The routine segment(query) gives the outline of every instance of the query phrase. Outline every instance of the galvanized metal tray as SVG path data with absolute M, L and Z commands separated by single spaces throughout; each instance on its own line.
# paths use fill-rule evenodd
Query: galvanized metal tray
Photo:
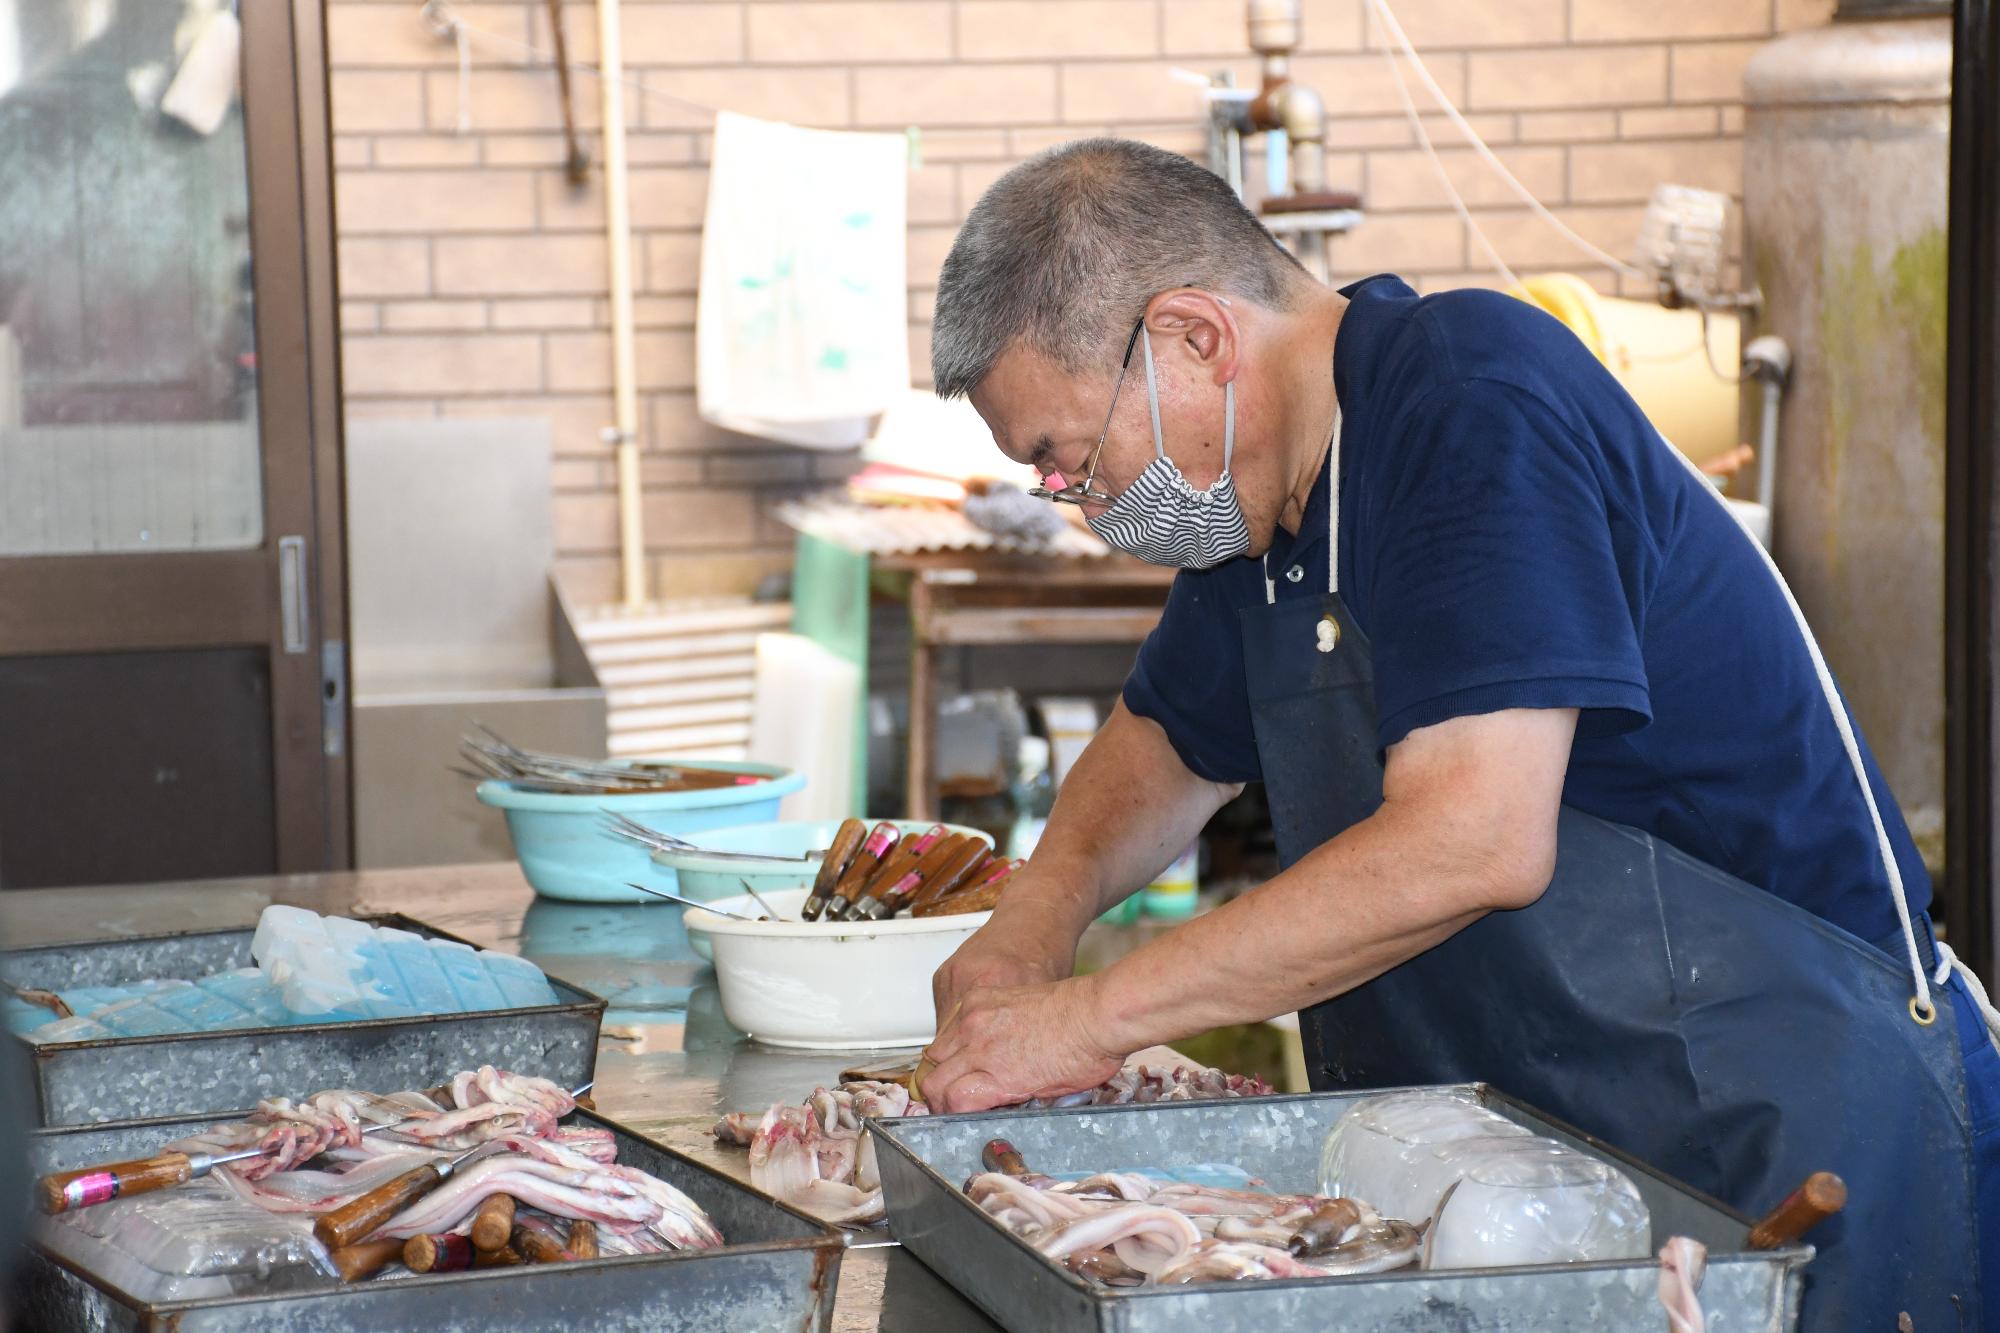
M 676 1333 L 719 1329 L 823 1333 L 829 1329 L 845 1239 L 842 1233 L 610 1120 L 579 1111 L 572 1120 L 612 1129 L 620 1161 L 670 1182 L 703 1207 L 726 1238 L 720 1249 L 374 1280 L 307 1293 L 259 1294 L 148 1304 L 37 1244 L 30 1250 L 23 1280 L 22 1325 L 28 1333 L 488 1333 L 513 1329 L 528 1333 Z M 142 1157 L 212 1121 L 208 1116 L 39 1131 L 32 1136 L 31 1155 L 37 1172 L 72 1169 L 93 1163 Z
M 424 1086 L 441 1070 L 456 1071 L 488 1064 L 575 1087 L 592 1078 L 605 1000 L 551 976 L 558 1004 L 471 1013 L 41 1044 L 8 1034 L 25 1048 L 34 1072 L 38 1126 L 62 1126 L 177 1115 L 221 1117 L 270 1095 L 297 1096 L 332 1087 L 384 1088 Z M 45 988 L 119 984 L 157 978 L 193 978 L 251 965 L 251 929 L 191 932 L 43 947 L 0 954 L 0 977 L 16 986 Z M 386 915 L 356 918 L 428 937 L 471 943 L 408 916 Z
M 989 1139 L 1009 1138 L 1035 1169 L 1053 1173 L 1234 1163 L 1279 1191 L 1316 1192 L 1321 1143 L 1345 1108 L 1377 1090 L 1218 1101 L 955 1115 L 876 1121 L 873 1126 L 891 1231 L 906 1247 L 1003 1326 L 1036 1333 L 1149 1333 L 1153 1330 L 1383 1330 L 1635 1330 L 1657 1333 L 1667 1322 L 1657 1297 L 1658 1265 L 1649 1261 L 1599 1262 L 1486 1270 L 1410 1271 L 1372 1276 L 1113 1289 L 1095 1285 L 1045 1258 L 978 1208 L 961 1192 Z M 1613 1163 L 1632 1178 L 1650 1211 L 1655 1246 L 1674 1234 L 1692 1237 L 1710 1249 L 1701 1296 L 1712 1333 L 1778 1333 L 1795 1328 L 1807 1245 L 1760 1253 L 1744 1249 L 1750 1220 L 1604 1144 L 1482 1084 L 1466 1085 L 1484 1104 L 1525 1126 Z

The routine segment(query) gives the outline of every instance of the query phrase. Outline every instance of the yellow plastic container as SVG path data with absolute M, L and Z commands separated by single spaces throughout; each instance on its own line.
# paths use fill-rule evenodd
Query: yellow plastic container
M 1740 364 L 1740 322 L 1732 313 L 1712 314 L 1707 321 L 1707 352 L 1701 314 L 1692 310 L 1669 310 L 1654 303 L 1604 296 L 1579 276 L 1562 273 L 1531 277 L 1508 293 L 1537 306 L 1567 325 L 1624 386 L 1662 434 L 1698 464 L 1734 448 L 1740 441 L 1737 385 L 1715 371 L 1734 376 Z

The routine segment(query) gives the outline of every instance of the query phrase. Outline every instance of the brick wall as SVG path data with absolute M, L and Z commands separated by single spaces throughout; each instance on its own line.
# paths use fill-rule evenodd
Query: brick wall
M 924 368 L 934 276 L 964 212 L 1008 165 L 1056 141 L 1109 130 L 1199 154 L 1203 145 L 1194 93 L 1168 76 L 1174 66 L 1255 77 L 1243 36 L 1243 0 L 630 0 L 623 9 L 627 66 L 650 91 L 628 93 L 647 534 L 660 596 L 738 587 L 784 562 L 790 538 L 765 512 L 768 500 L 846 476 L 851 458 L 762 445 L 703 426 L 693 409 L 693 326 L 708 117 L 670 97 L 823 127 L 921 131 L 922 165 L 909 178 L 912 362 Z M 347 410 L 354 415 L 543 414 L 553 419 L 557 444 L 555 525 L 566 576 L 584 597 L 610 596 L 615 584 L 615 504 L 609 457 L 597 434 L 611 418 L 601 175 L 575 190 L 563 178 L 561 124 L 544 3 L 534 0 L 456 5 L 466 23 L 498 40 L 474 42 L 467 135 L 455 133 L 461 99 L 454 47 L 427 31 L 412 0 L 328 0 Z M 1395 0 L 1394 7 L 1438 79 L 1518 177 L 1584 235 L 1617 255 L 1628 252 L 1652 186 L 1662 180 L 1739 191 L 1742 65 L 1771 33 L 1825 21 L 1833 0 Z M 1396 269 L 1428 288 L 1494 281 L 1413 141 L 1361 0 L 1306 0 L 1305 48 L 1294 67 L 1330 104 L 1329 180 L 1363 192 L 1369 221 L 1333 250 L 1340 275 Z M 1608 288 L 1615 282 L 1512 201 L 1435 116 L 1432 133 L 1487 234 L 1517 271 L 1572 267 Z M 569 0 L 565 23 L 572 61 L 595 60 L 595 6 Z M 580 75 L 574 110 L 594 151 L 599 88 Z

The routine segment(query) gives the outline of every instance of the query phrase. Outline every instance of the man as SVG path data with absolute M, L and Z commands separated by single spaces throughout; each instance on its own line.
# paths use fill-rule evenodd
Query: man
M 1136 143 L 1096 140 L 1056 148 L 1003 176 L 973 209 L 942 270 L 932 338 L 937 391 L 969 396 L 1008 457 L 1034 465 L 1116 547 L 1184 569 L 1109 721 L 1071 771 L 1037 852 L 993 918 L 936 976 L 940 1028 L 922 1091 L 937 1110 L 971 1110 L 1091 1086 L 1142 1045 L 1298 1009 L 1315 1087 L 1486 1080 L 1748 1211 L 1767 1209 L 1814 1169 L 1839 1170 L 1851 1187 L 1848 1211 L 1816 1231 L 1807 1308 L 1824 1328 L 1980 1328 L 1979 1252 L 1996 1241 L 2000 1055 L 1987 1041 L 1987 1010 L 1930 932 L 1928 881 L 1901 818 L 1773 567 L 1578 340 L 1524 302 L 1478 290 L 1422 298 L 1391 277 L 1329 291 L 1295 265 L 1218 179 L 1183 159 Z M 1071 979 L 1076 938 L 1096 915 L 1151 878 L 1246 781 L 1266 784 L 1284 872 L 1090 977 Z

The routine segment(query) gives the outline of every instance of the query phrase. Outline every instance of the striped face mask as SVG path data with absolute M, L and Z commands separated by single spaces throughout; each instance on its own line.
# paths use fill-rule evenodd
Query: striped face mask
M 1225 385 L 1224 467 L 1221 476 L 1205 491 L 1194 488 L 1164 451 L 1155 365 L 1149 335 L 1141 325 L 1147 393 L 1156 457 L 1133 483 L 1122 491 L 1105 512 L 1087 519 L 1088 524 L 1108 545 L 1153 564 L 1203 570 L 1246 553 L 1251 543 L 1230 472 L 1233 451 L 1234 417 L 1233 381 Z

